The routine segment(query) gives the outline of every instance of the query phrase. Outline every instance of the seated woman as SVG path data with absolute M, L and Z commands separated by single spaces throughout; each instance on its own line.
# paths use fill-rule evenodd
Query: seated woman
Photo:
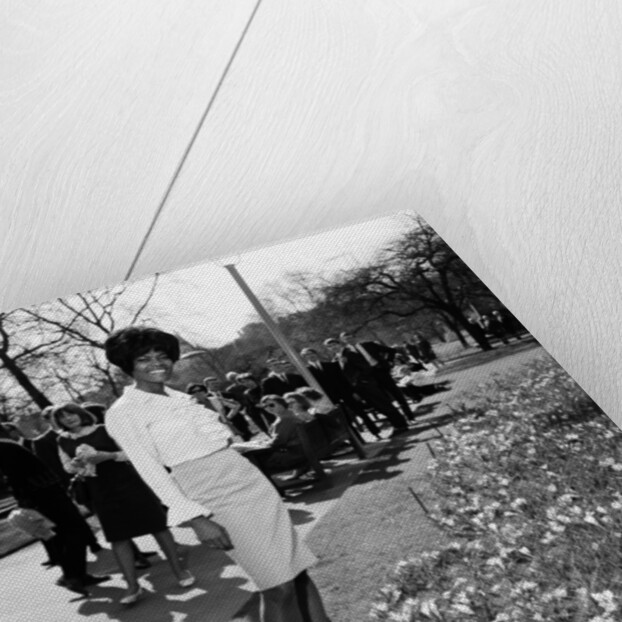
M 322 393 L 310 387 L 304 387 L 297 389 L 296 393 L 309 404 L 307 412 L 315 417 L 320 423 L 328 440 L 334 449 L 338 449 L 340 443 L 347 445 L 351 444 L 346 426 L 348 420 L 336 415 L 343 412 L 343 405 L 335 405 Z M 353 427 L 355 435 L 357 432 Z
M 172 525 L 192 528 L 199 540 L 214 548 L 224 550 L 251 578 L 259 592 L 261 622 L 327 622 L 328 618 L 316 587 L 306 571 L 317 560 L 301 541 L 277 492 L 264 476 L 247 460 L 231 449 L 231 432 L 218 419 L 217 413 L 204 409 L 189 396 L 165 386 L 173 374 L 173 366 L 180 356 L 179 340 L 173 335 L 151 327 L 131 326 L 112 333 L 104 343 L 107 359 L 133 378 L 134 382 L 112 406 L 105 417 L 111 435 L 126 453 L 140 474 L 169 508 L 169 520 Z
M 196 383 L 191 383 L 186 388 L 186 393 L 192 396 L 195 401 L 203 406 L 210 411 L 219 413 L 219 420 L 230 429 L 232 436 L 243 439 L 245 435 L 235 424 L 235 420 L 241 409 L 241 405 L 237 402 L 220 398 L 210 397 L 208 390 L 204 384 Z
M 268 394 L 261 399 L 260 406 L 270 413 L 275 418 L 269 429 L 270 440 L 261 443 L 262 447 L 267 450 L 263 453 L 255 454 L 257 466 L 265 472 L 292 469 L 298 468 L 305 459 L 305 454 L 297 430 L 302 421 L 289 407 L 284 398 L 280 396 Z
M 74 402 L 52 408 L 51 419 L 59 433 L 57 441 L 61 460 L 67 472 L 81 475 L 86 486 L 93 510 L 99 519 L 105 538 L 110 542 L 114 554 L 128 586 L 127 593 L 119 602 L 124 605 L 131 605 L 138 601 L 143 593 L 137 578 L 135 555 L 131 539 L 143 535 L 152 534 L 162 549 L 180 586 L 189 588 L 194 582 L 194 577 L 180 565 L 174 540 L 166 525 L 166 513 L 158 498 L 144 482 L 103 426 L 95 423 L 94 416 Z
M 283 399 L 287 406 L 300 421 L 307 422 L 314 420 L 314 414 L 311 410 L 311 403 L 302 395 L 297 391 L 295 392 L 288 392 L 283 395 Z
M 295 392 L 307 400 L 310 405 L 309 412 L 313 414 L 327 414 L 335 409 L 335 404 L 324 394 L 310 387 L 301 387 Z

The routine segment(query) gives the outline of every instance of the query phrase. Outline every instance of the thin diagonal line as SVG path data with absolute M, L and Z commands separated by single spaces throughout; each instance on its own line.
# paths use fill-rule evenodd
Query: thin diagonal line
M 184 152 L 177 166 L 151 221 L 150 225 L 143 238 L 134 258 L 126 275 L 125 280 L 130 279 L 139 260 L 161 214 L 165 206 L 184 165 L 206 119 L 211 110 L 238 52 L 258 10 L 262 0 L 257 0 L 256 4 L 245 26 L 214 91 Z

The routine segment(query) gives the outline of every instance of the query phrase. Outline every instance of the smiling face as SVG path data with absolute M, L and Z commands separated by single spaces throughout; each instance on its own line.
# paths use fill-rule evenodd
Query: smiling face
M 83 423 L 82 418 L 79 414 L 65 411 L 57 418 L 62 427 L 69 431 L 74 431 L 83 427 Z
M 132 375 L 136 383 L 136 388 L 150 392 L 162 392 L 164 383 L 171 378 L 174 363 L 164 352 L 152 349 L 134 359 Z
M 266 411 L 275 416 L 281 416 L 288 410 L 282 404 L 274 400 L 270 399 L 262 400 L 261 405 Z

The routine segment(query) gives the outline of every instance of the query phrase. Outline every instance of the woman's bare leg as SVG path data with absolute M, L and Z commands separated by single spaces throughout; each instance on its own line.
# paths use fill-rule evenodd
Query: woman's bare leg
M 161 548 L 174 574 L 178 580 L 187 576 L 187 568 L 185 568 L 180 559 L 177 546 L 170 531 L 167 528 L 166 530 L 152 534 Z
M 296 593 L 296 589 L 293 581 L 288 582 L 261 592 L 261 607 L 260 618 L 262 622 L 305 622 L 300 610 Z
M 128 586 L 128 595 L 137 591 L 139 587 L 135 565 L 135 558 L 133 549 L 130 540 L 111 542 L 112 550 L 125 580 Z

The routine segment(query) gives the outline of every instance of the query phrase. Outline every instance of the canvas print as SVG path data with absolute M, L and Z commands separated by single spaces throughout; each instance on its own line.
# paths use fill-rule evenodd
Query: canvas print
M 561 621 L 612 622 L 621 619 L 622 447 L 621 432 L 427 222 L 415 213 L 406 212 L 153 276 L 0 313 L 0 574 L 3 578 L 2 619 L 39 621 L 92 620 L 320 622 L 382 621 L 507 622 Z

